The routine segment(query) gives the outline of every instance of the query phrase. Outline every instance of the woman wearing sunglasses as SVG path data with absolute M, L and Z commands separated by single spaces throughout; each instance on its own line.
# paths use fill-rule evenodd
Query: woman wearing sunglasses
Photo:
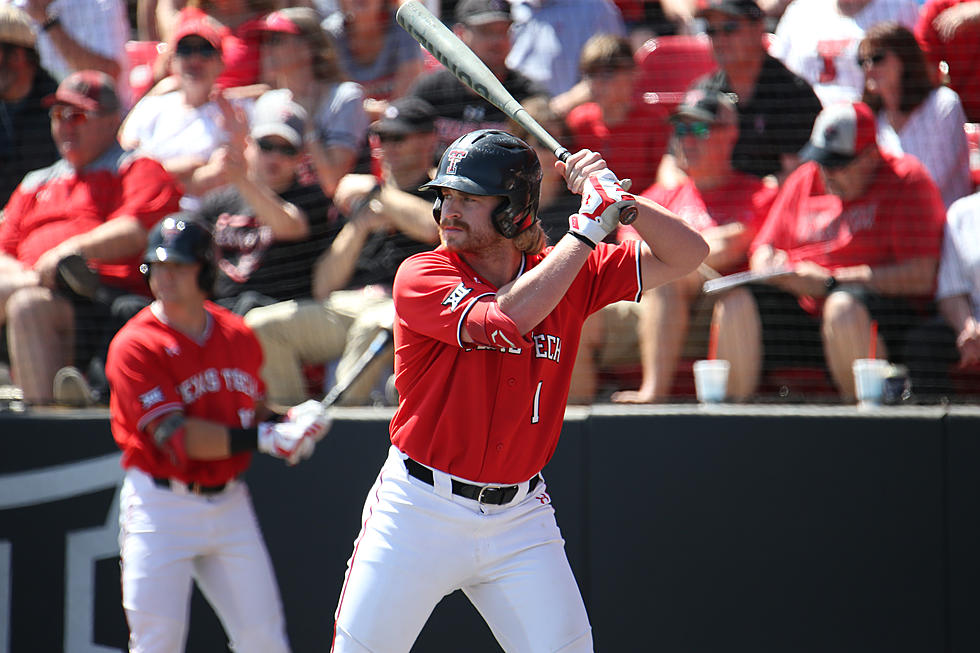
M 912 32 L 897 23 L 885 21 L 868 30 L 858 49 L 858 60 L 865 74 L 863 101 L 877 113 L 878 142 L 881 149 L 894 154 L 912 154 L 921 161 L 939 188 L 946 207 L 971 192 L 968 145 L 964 128 L 966 117 L 957 93 L 948 87 L 936 85 L 930 77 L 925 56 Z

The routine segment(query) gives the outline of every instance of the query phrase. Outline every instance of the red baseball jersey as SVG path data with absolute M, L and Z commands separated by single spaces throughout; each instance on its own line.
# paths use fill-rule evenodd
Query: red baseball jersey
M 396 275 L 393 292 L 396 314 L 394 329 L 396 386 L 401 401 L 390 427 L 392 443 L 412 458 L 428 466 L 475 482 L 512 483 L 527 481 L 550 460 L 558 441 L 583 321 L 606 304 L 625 299 L 638 301 L 642 289 L 637 241 L 616 246 L 600 243 L 554 310 L 527 334 L 517 334 L 512 322 L 496 308 L 494 297 L 498 288 L 481 277 L 457 255 L 442 248 L 407 258 Z M 538 256 L 525 256 L 520 274 L 538 265 L 551 249 Z M 464 323 L 474 339 L 483 344 L 462 343 L 460 335 Z
M 126 468 L 135 466 L 155 477 L 177 478 L 185 482 L 217 486 L 237 476 L 248 467 L 251 457 L 249 452 L 238 453 L 225 459 L 210 461 L 193 461 L 185 468 L 176 467 L 155 445 L 144 428 L 153 420 L 174 411 L 182 411 L 188 416 L 214 421 L 233 428 L 254 426 L 256 403 L 265 396 L 265 387 L 259 375 L 263 355 L 258 340 L 240 317 L 208 301 L 209 322 L 205 333 L 199 340 L 171 327 L 157 316 L 153 305 L 144 309 L 122 327 L 110 344 L 106 372 L 111 389 L 110 408 L 112 435 L 123 452 L 122 465 Z
M 805 163 L 791 174 L 783 184 L 768 217 L 752 244 L 751 251 L 764 244 L 786 251 L 791 262 L 811 261 L 833 271 L 838 268 L 864 264 L 872 266 L 896 263 L 920 257 L 939 257 L 945 220 L 945 211 L 938 189 L 918 160 L 910 156 L 895 157 L 883 153 L 884 160 L 872 182 L 860 198 L 843 203 L 838 196 L 827 194 L 816 163 Z
M 175 180 L 154 160 L 114 146 L 97 160 L 77 172 L 63 159 L 46 168 L 29 173 L 14 192 L 4 210 L 4 218 L 0 223 L 0 250 L 28 266 L 33 265 L 42 254 L 70 237 L 87 232 L 111 220 L 119 218 L 135 218 L 147 231 L 168 214 L 178 211 L 181 192 Z M 146 284 L 138 270 L 139 254 L 126 259 L 110 261 L 92 260 L 104 283 L 146 295 Z

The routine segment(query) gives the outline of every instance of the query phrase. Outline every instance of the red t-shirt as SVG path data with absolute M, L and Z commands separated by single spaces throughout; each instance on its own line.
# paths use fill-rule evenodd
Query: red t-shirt
M 929 0 L 922 6 L 915 28 L 915 34 L 929 61 L 936 67 L 942 60 L 948 64 L 949 86 L 959 94 L 968 122 L 980 122 L 980 68 L 977 64 L 980 59 L 980 26 L 967 24 L 958 30 L 956 36 L 947 42 L 941 39 L 933 24 L 937 16 L 947 9 L 968 0 Z
M 176 182 L 157 161 L 121 149 L 117 146 L 88 166 L 77 172 L 62 159 L 47 168 L 29 173 L 14 192 L 4 211 L 4 218 L 0 223 L 0 250 L 28 266 L 32 266 L 42 254 L 70 237 L 87 232 L 113 219 L 132 217 L 148 230 L 166 215 L 178 211 L 181 193 Z M 141 252 L 128 258 L 111 261 L 91 260 L 105 283 L 141 294 L 146 294 L 146 284 L 138 270 Z
M 609 126 L 604 122 L 599 106 L 592 101 L 575 107 L 568 115 L 566 121 L 570 129 L 576 148 L 593 150 L 601 154 L 612 171 L 621 179 L 629 178 L 633 181 L 632 189 L 636 192 L 646 188 L 654 182 L 661 159 L 666 152 L 670 129 L 667 121 L 668 114 L 661 104 L 648 104 L 636 99 L 627 117 L 617 125 Z
M 894 157 L 883 153 L 883 163 L 864 195 L 858 199 L 843 203 L 836 195 L 827 195 L 816 163 L 805 163 L 792 173 L 783 184 L 767 218 L 752 244 L 750 252 L 764 244 L 786 251 L 791 262 L 812 261 L 830 270 L 863 264 L 873 266 L 897 263 L 920 257 L 939 257 L 945 220 L 944 207 L 938 190 L 919 161 L 911 156 Z
M 238 27 L 223 34 L 221 42 L 222 58 L 225 68 L 214 83 L 217 88 L 227 88 L 252 85 L 261 82 L 261 46 L 263 31 L 264 15 L 241 23 Z
M 713 189 L 700 191 L 691 179 L 685 179 L 679 186 L 668 188 L 656 183 L 641 194 L 675 213 L 699 232 L 712 227 L 741 223 L 751 235 L 745 240 L 750 242 L 765 219 L 777 193 L 777 188 L 766 184 L 757 176 L 735 171 L 727 182 Z M 618 236 L 620 240 L 640 238 L 632 226 L 620 226 Z
M 106 374 L 111 387 L 110 410 L 113 437 L 123 453 L 122 464 L 124 468 L 136 467 L 155 477 L 177 478 L 188 483 L 196 482 L 206 485 L 222 484 L 242 473 L 249 465 L 251 453 L 243 452 L 224 459 L 209 461 L 192 461 L 187 468 L 178 468 L 155 445 L 144 428 L 153 420 L 174 411 L 183 411 L 187 416 L 210 420 L 236 429 L 255 426 L 255 406 L 265 396 L 265 387 L 259 374 L 263 354 L 258 340 L 240 317 L 208 301 L 206 308 L 210 316 L 208 328 L 199 341 L 164 323 L 153 311 L 153 305 L 144 309 L 122 327 L 111 342 L 107 359 Z
M 443 248 L 409 257 L 396 274 L 393 292 L 397 318 L 394 325 L 396 385 L 401 402 L 390 426 L 392 444 L 420 463 L 475 482 L 516 483 L 528 480 L 548 463 L 558 442 L 583 321 L 591 314 L 610 303 L 625 299 L 640 299 L 639 253 L 635 241 L 615 246 L 600 243 L 555 309 L 536 327 L 508 347 L 462 345 L 458 334 L 469 312 L 478 313 L 498 290 L 458 257 Z M 525 257 L 525 270 L 536 266 L 551 249 L 541 256 Z

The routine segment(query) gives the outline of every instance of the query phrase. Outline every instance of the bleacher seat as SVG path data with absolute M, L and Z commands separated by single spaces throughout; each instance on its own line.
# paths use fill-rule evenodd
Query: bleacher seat
M 637 50 L 634 57 L 638 67 L 637 88 L 643 95 L 645 101 L 650 104 L 663 104 L 670 111 L 682 101 L 685 92 L 694 80 L 717 69 L 708 37 L 701 35 L 670 35 L 650 39 Z

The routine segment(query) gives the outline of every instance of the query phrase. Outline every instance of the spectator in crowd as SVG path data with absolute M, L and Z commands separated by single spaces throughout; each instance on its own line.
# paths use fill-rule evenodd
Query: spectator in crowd
M 519 72 L 508 67 L 505 62 L 510 49 L 509 30 L 511 26 L 510 7 L 507 0 L 461 0 L 456 7 L 456 23 L 453 31 L 488 67 L 517 101 L 521 102 L 533 95 L 547 95 L 544 89 Z M 433 105 L 436 115 L 437 149 L 435 154 L 438 159 L 449 144 L 465 133 L 482 128 L 503 129 L 508 123 L 504 113 L 463 84 L 446 68 L 423 74 L 409 92 Z
M 418 187 L 430 179 L 435 146 L 433 107 L 413 96 L 393 100 L 381 120 L 371 125 L 381 142 L 383 181 L 369 175 L 351 174 L 342 180 L 334 200 L 349 219 L 313 271 L 313 301 L 291 301 L 252 310 L 246 316 L 246 323 L 256 332 L 265 353 L 263 375 L 272 402 L 288 404 L 307 397 L 302 370 L 303 363 L 319 364 L 339 359 L 336 371 L 337 382 L 345 381 L 353 365 L 381 329 L 391 329 L 394 312 L 390 291 L 397 268 L 406 257 L 432 248 L 438 240 L 438 228 L 432 216 L 432 191 L 419 191 Z M 343 397 L 343 404 L 365 404 L 383 372 L 391 373 L 393 357 L 379 358 Z
M 739 385 L 758 377 L 762 357 L 745 355 L 763 350 L 767 366 L 774 363 L 817 364 L 825 358 L 833 381 L 844 399 L 854 398 L 852 361 L 869 356 L 872 319 L 878 324 L 876 355 L 887 359 L 890 351 L 898 354 L 918 308 L 933 294 L 945 215 L 938 190 L 919 161 L 911 156 L 896 157 L 878 149 L 874 115 L 864 103 L 841 103 L 824 109 L 816 120 L 811 139 L 801 154 L 806 161 L 784 183 L 766 220 L 750 247 L 750 269 L 758 272 L 787 269 L 790 273 L 751 287 L 760 314 L 742 323 L 726 311 L 727 295 L 719 299 L 726 319 L 715 322 L 719 331 L 718 357 L 731 361 L 730 379 Z
M 511 122 L 507 131 L 527 143 L 534 151 L 541 165 L 542 175 L 537 215 L 548 241 L 548 245 L 554 245 L 568 232 L 568 217 L 578 211 L 582 197 L 571 192 L 562 176 L 555 167 L 557 159 L 553 150 L 544 145 L 524 128 L 516 123 Z M 527 98 L 522 105 L 526 112 L 560 143 L 571 143 L 567 125 L 553 110 L 547 98 L 539 95 Z
M 223 144 L 241 150 L 248 130 L 244 104 L 238 101 L 233 102 L 217 91 L 216 81 L 223 68 L 221 26 L 212 18 L 199 12 L 183 14 L 184 20 L 173 33 L 174 67 L 180 79 L 179 88 L 166 94 L 145 96 L 129 114 L 121 132 L 121 142 L 125 148 L 137 148 L 160 161 L 168 171 L 182 183 L 185 196 L 180 203 L 185 210 L 194 210 L 203 195 L 227 183 L 220 160 Z
M 690 91 L 671 118 L 675 130 L 671 143 L 678 165 L 687 178 L 673 189 L 657 183 L 642 194 L 677 214 L 701 233 L 711 251 L 703 263 L 714 273 L 729 274 L 746 269 L 748 247 L 772 204 L 777 189 L 754 176 L 734 170 L 731 163 L 731 153 L 738 138 L 737 110 L 729 95 L 718 91 L 708 94 L 696 88 Z M 703 266 L 690 275 L 645 293 L 638 306 L 637 335 L 642 375 L 640 389 L 616 392 L 611 400 L 622 403 L 646 403 L 665 399 L 669 395 L 686 340 L 691 340 L 699 358 L 705 357 L 710 316 L 714 303 L 700 293 L 707 277 Z M 725 305 L 730 310 L 748 310 L 752 304 L 746 288 L 734 288 Z M 745 399 L 754 387 L 740 386 L 734 377 L 728 389 L 733 399 Z M 622 227 L 620 239 L 637 237 L 631 227 Z M 737 319 L 715 314 L 714 320 Z
M 976 367 L 980 360 L 980 250 L 980 192 L 956 201 L 949 209 L 938 273 L 936 296 L 939 315 L 923 322 L 912 331 L 907 341 L 904 359 L 908 365 L 913 393 L 919 398 L 952 397 L 953 391 L 949 375 L 951 368 Z
M 793 0 L 786 9 L 778 23 L 770 52 L 811 85 L 825 108 L 839 101 L 852 101 L 860 99 L 864 85 L 864 73 L 857 59 L 858 45 L 867 30 L 878 22 L 893 21 L 912 29 L 918 16 L 917 0 Z
M 81 256 L 96 268 L 103 283 L 125 291 L 146 294 L 145 282 L 138 271 L 139 257 L 146 245 L 147 231 L 163 216 L 177 210 L 180 193 L 175 181 L 156 160 L 122 149 L 116 140 L 121 104 L 110 77 L 97 71 L 79 71 L 68 76 L 48 100 L 51 105 L 51 131 L 62 158 L 51 166 L 28 174 L 9 199 L 0 228 L 0 323 L 6 323 L 12 374 L 29 404 L 48 404 L 59 395 L 84 401 L 78 387 L 82 380 L 77 371 L 62 376 L 66 385 L 59 390 L 53 387 L 59 369 L 83 363 L 103 344 L 103 324 L 111 319 L 107 307 L 58 288 L 56 281 L 59 262 L 72 255 Z
M 72 72 L 83 70 L 100 70 L 113 79 L 124 110 L 131 105 L 132 100 L 128 78 L 129 69 L 125 46 L 130 37 L 131 31 L 126 5 L 123 0 L 0 0 L 19 7 L 29 14 L 33 22 L 37 36 L 36 48 L 40 58 L 41 66 L 59 82 Z
M 151 37 L 169 44 L 177 43 L 173 36 L 184 22 L 201 19 L 202 14 L 212 17 L 220 24 L 220 47 L 223 69 L 216 82 L 218 88 L 252 87 L 261 81 L 261 66 L 260 49 L 262 37 L 262 21 L 267 13 L 275 9 L 277 3 L 272 0 L 151 0 L 139 3 L 138 20 L 145 21 L 147 31 L 154 32 L 159 36 Z M 152 93 L 168 92 L 179 86 L 181 79 L 172 76 L 153 89 Z M 173 54 L 172 48 L 165 51 L 158 61 L 157 67 L 158 79 L 165 77 L 167 62 Z M 253 95 L 261 89 L 248 93 L 239 90 L 239 95 Z
M 572 109 L 566 118 L 577 149 L 589 149 L 602 152 L 609 167 L 625 178 L 631 178 L 635 190 L 643 189 L 655 182 L 660 162 L 667 149 L 668 132 L 666 112 L 661 104 L 647 104 L 635 87 L 636 67 L 631 47 L 627 37 L 599 34 L 589 39 L 582 51 L 581 70 L 590 87 L 591 101 Z
M 939 77 L 941 68 L 945 68 L 942 78 L 948 78 L 948 85 L 960 95 L 968 122 L 980 122 L 980 68 L 977 64 L 980 59 L 980 0 L 925 0 L 914 28 L 915 34 L 927 58 L 932 65 L 931 74 Z
M 0 206 L 5 205 L 13 191 L 27 172 L 47 166 L 59 157 L 51 134 L 48 119 L 42 104 L 43 98 L 55 92 L 57 84 L 50 74 L 40 66 L 38 54 L 35 48 L 35 35 L 29 18 L 25 12 L 11 5 L 0 5 Z
M 339 9 L 324 20 L 323 27 L 332 36 L 336 45 L 341 67 L 352 81 L 359 83 L 364 89 L 366 111 L 373 121 L 380 118 L 389 100 L 403 96 L 424 70 L 422 51 L 417 41 L 395 21 L 394 14 L 398 4 L 396 0 L 341 0 Z
M 303 106 L 311 117 L 307 141 L 311 165 L 325 194 L 332 196 L 340 179 L 353 169 L 360 153 L 366 148 L 366 135 L 369 122 L 364 107 L 364 94 L 361 86 L 344 78 L 333 43 L 321 26 L 318 14 L 311 8 L 294 7 L 272 12 L 263 23 L 263 76 L 273 87 L 291 95 L 293 100 Z
M 739 138 L 732 153 L 734 169 L 760 177 L 775 175 L 780 181 L 798 165 L 797 153 L 806 142 L 815 118 L 822 106 L 810 85 L 765 51 L 764 39 L 766 30 L 764 16 L 754 0 L 706 0 L 698 14 L 705 22 L 719 70 L 698 82 L 702 90 L 730 92 L 736 101 L 739 118 Z
M 218 303 L 240 315 L 255 307 L 293 299 L 309 298 L 312 292 L 309 270 L 339 231 L 340 219 L 335 208 L 316 183 L 305 185 L 299 182 L 297 169 L 302 155 L 308 115 L 304 109 L 281 94 L 270 92 L 262 96 L 256 103 L 250 141 L 243 152 L 231 147 L 221 147 L 216 158 L 229 185 L 204 197 L 196 216 L 212 227 L 219 254 L 214 295 Z
M 593 0 L 587 3 L 576 0 L 511 0 L 513 20 L 513 45 L 505 61 L 508 67 L 521 72 L 540 85 L 553 97 L 570 90 L 580 79 L 580 62 L 583 49 L 588 40 L 596 35 L 603 34 L 625 37 L 626 31 L 621 12 L 612 0 Z
M 948 87 L 936 85 L 929 75 L 925 58 L 912 32 L 895 22 L 883 22 L 871 27 L 860 44 L 858 54 L 866 75 L 863 101 L 877 112 L 879 148 L 896 155 L 904 153 L 914 155 L 924 166 L 938 186 L 946 207 L 972 191 L 968 146 L 964 125 L 966 119 L 957 93 Z

